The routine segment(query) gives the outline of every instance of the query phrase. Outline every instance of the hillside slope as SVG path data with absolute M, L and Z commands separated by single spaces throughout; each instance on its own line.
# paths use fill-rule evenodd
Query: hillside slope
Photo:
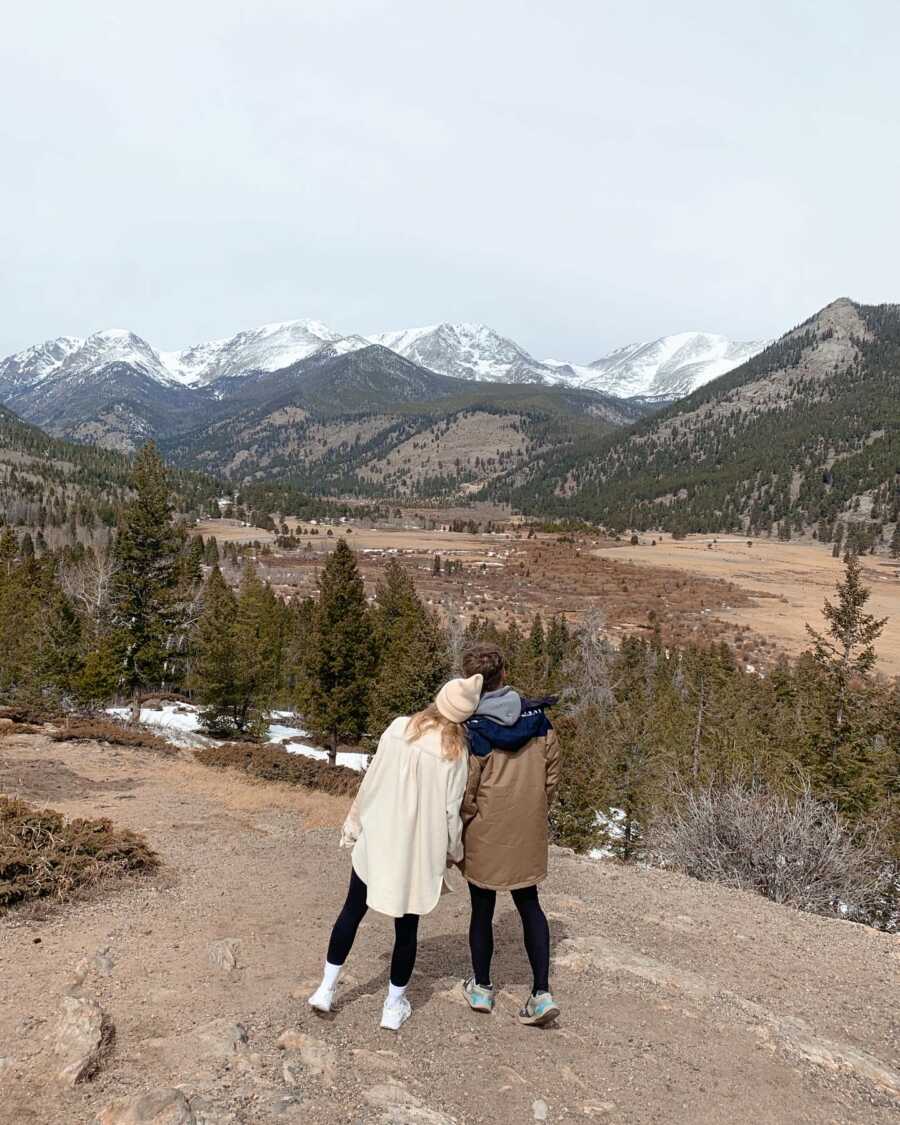
M 388 919 L 371 914 L 363 923 L 339 992 L 339 1011 L 320 1020 L 305 1006 L 350 875 L 348 857 L 336 845 L 347 802 L 208 769 L 182 755 L 169 758 L 91 743 L 50 743 L 44 735 L 6 737 L 0 745 L 0 787 L 73 816 L 104 815 L 145 834 L 166 865 L 161 876 L 38 916 L 0 915 L 1 1125 L 87 1125 L 111 1102 L 161 1088 L 181 1087 L 197 1125 L 345 1124 L 457 1125 L 608 1121 L 639 1125 L 819 1125 L 823 1122 L 887 1125 L 895 1120 L 900 1083 L 896 1018 L 896 938 L 857 925 L 800 914 L 746 894 L 658 871 L 554 853 L 542 897 L 551 919 L 554 960 L 552 983 L 563 1013 L 555 1030 L 521 1028 L 514 1017 L 530 980 L 517 916 L 507 895 L 497 901 L 495 973 L 500 1002 L 493 1016 L 476 1016 L 463 1004 L 459 984 L 468 969 L 466 935 L 468 898 L 459 886 L 421 924 L 419 956 L 410 991 L 414 1015 L 399 1035 L 378 1029 L 393 929 Z M 54 1027 L 80 961 L 83 967 L 82 993 L 97 1000 L 116 1025 L 115 1046 L 94 1080 L 68 1091 L 52 1080 Z M 210 946 L 231 940 L 236 967 L 213 968 Z M 286 1029 L 294 1046 L 276 1046 Z
M 612 527 L 661 528 L 674 531 L 769 530 L 781 521 L 784 530 L 822 523 L 830 528 L 838 517 L 886 523 L 897 521 L 900 406 L 900 305 L 863 306 L 841 298 L 747 362 L 670 407 L 592 449 L 583 449 L 535 464 L 527 480 L 515 481 L 509 493 L 527 510 L 555 510 L 599 520 Z
M 259 479 L 289 479 L 304 490 L 372 497 L 445 496 L 478 486 L 527 462 L 536 452 L 567 446 L 578 432 L 596 438 L 641 416 L 646 408 L 600 394 L 565 388 L 469 382 L 434 372 L 376 345 L 343 354 L 318 353 L 282 371 L 229 380 L 220 399 L 210 407 L 202 425 L 164 441 L 161 446 L 178 465 L 220 473 L 238 482 Z
M 82 526 L 90 530 L 96 523 L 114 525 L 117 509 L 127 494 L 131 466 L 128 458 L 116 451 L 78 444 L 50 437 L 39 428 L 24 422 L 5 407 L 0 407 L 0 521 L 19 526 L 45 530 L 69 525 Z M 194 473 L 175 471 L 171 480 L 182 512 L 209 510 L 217 491 L 214 481 Z

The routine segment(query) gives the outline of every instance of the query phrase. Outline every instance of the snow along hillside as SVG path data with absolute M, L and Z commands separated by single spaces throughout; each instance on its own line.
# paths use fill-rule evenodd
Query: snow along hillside
M 766 346 L 764 342 L 734 342 L 723 336 L 701 332 L 678 333 L 647 343 L 630 344 L 586 365 L 557 360 L 538 361 L 516 342 L 481 324 L 448 323 L 371 335 L 342 335 L 316 320 L 293 320 L 268 324 L 221 339 L 196 344 L 179 351 L 156 351 L 146 340 L 125 329 L 103 330 L 85 338 L 60 337 L 0 359 L 0 394 L 12 397 L 43 386 L 76 386 L 116 363 L 163 386 L 189 388 L 204 387 L 220 379 L 281 370 L 318 352 L 325 358 L 378 344 L 431 371 L 459 378 L 489 382 L 553 384 L 590 389 L 623 398 L 679 398 L 740 364 Z
M 148 342 L 126 329 L 108 329 L 94 333 L 86 338 L 61 337 L 30 348 L 0 360 L 0 388 L 25 389 L 52 380 L 65 380 L 68 384 L 77 383 L 111 364 L 125 364 L 157 383 L 171 383 L 171 373 L 160 355 Z
M 238 376 L 249 371 L 273 371 L 282 369 L 312 354 L 327 344 L 334 344 L 342 339 L 341 335 L 316 320 L 293 320 L 266 324 L 256 329 L 239 332 L 230 338 L 200 343 L 180 351 L 163 353 L 163 358 L 172 377 L 188 385 L 205 385 L 219 378 Z
M 722 335 L 700 332 L 688 332 L 666 336 L 647 343 L 634 343 L 618 349 L 578 370 L 579 385 L 621 397 L 680 398 L 740 365 L 767 346 L 768 341 L 735 342 Z
M 445 375 L 474 380 L 519 383 L 549 383 L 568 382 L 549 365 L 535 359 L 515 342 L 484 325 L 446 322 L 436 325 L 388 332 L 368 337 L 371 342 L 380 344 L 429 369 Z

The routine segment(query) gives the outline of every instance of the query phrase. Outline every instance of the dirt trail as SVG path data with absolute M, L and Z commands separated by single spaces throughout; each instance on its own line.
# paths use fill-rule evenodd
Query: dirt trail
M 342 802 L 209 770 L 183 756 L 169 759 L 91 744 L 50 743 L 41 735 L 5 739 L 0 747 L 3 790 L 56 806 L 70 815 L 103 815 L 146 833 L 167 864 L 164 874 L 33 918 L 14 913 L 0 920 L 0 1058 L 0 1121 L 5 1125 L 81 1125 L 115 1098 L 155 1087 L 182 1087 L 201 1125 L 263 1125 L 280 1122 L 490 1123 L 607 1121 L 621 1123 L 894 1123 L 900 1099 L 899 939 L 846 923 L 798 914 L 754 897 L 660 872 L 555 854 L 543 898 L 551 918 L 556 959 L 553 983 L 564 1014 L 555 1030 L 521 1029 L 513 1017 L 529 976 L 511 903 L 498 910 L 496 980 L 503 990 L 497 1014 L 477 1017 L 463 1004 L 458 983 L 466 971 L 466 897 L 449 895 L 423 923 L 420 955 L 411 990 L 415 1016 L 398 1036 L 377 1028 L 390 946 L 390 922 L 373 915 L 365 921 L 349 965 L 338 1014 L 319 1020 L 305 1006 L 348 875 L 348 858 L 336 847 Z M 114 1051 L 94 1080 L 64 1093 L 53 1084 L 48 1050 L 63 995 L 78 961 L 107 948 L 83 986 L 111 1015 L 118 1031 Z M 236 939 L 237 968 L 212 968 L 208 946 L 219 939 Z M 309 1037 L 282 1051 L 275 1043 L 287 1028 Z M 235 1024 L 245 1029 L 247 1042 L 235 1044 Z

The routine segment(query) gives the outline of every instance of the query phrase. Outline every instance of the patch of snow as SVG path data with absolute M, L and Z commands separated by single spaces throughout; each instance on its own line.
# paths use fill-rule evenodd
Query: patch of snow
M 165 703 L 158 707 L 142 707 L 139 722 L 158 730 L 160 735 L 176 745 L 196 748 L 214 744 L 209 738 L 202 733 L 199 707 L 193 704 L 181 703 Z M 292 754 L 299 754 L 319 760 L 327 760 L 327 751 L 300 740 L 309 738 L 308 732 L 301 727 L 286 721 L 298 718 L 292 711 L 274 711 L 271 716 L 275 721 L 267 727 L 266 742 L 280 746 Z M 337 764 L 359 771 L 365 771 L 368 763 L 368 754 L 343 750 L 337 754 Z M 127 720 L 130 716 L 130 707 L 107 708 L 107 713 L 120 719 Z
M 336 764 L 362 772 L 368 767 L 368 755 L 364 753 L 339 751 L 336 757 Z M 303 743 L 291 742 L 283 745 L 284 749 L 293 754 L 297 754 L 318 760 L 327 761 L 329 756 L 324 749 Z

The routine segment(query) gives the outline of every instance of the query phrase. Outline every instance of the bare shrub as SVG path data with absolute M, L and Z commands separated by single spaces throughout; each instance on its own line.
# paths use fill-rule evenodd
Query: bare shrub
M 263 780 L 283 782 L 323 791 L 338 796 L 356 794 L 362 779 L 361 773 L 343 766 L 333 766 L 325 762 L 290 753 L 280 747 L 247 743 L 227 743 L 206 748 L 195 753 L 196 759 L 204 765 L 236 768 Z
M 50 734 L 51 741 L 98 741 L 168 754 L 176 753 L 175 748 L 164 739 L 148 731 L 129 727 L 111 718 L 76 718 L 61 725 Z
M 116 828 L 108 819 L 67 819 L 54 810 L 36 808 L 22 801 L 0 796 L 0 909 L 32 899 L 51 897 L 60 900 L 71 896 L 75 891 L 93 886 L 104 878 L 135 872 L 150 872 L 158 866 L 160 860 L 141 836 L 130 831 Z
M 892 875 L 877 837 L 850 831 L 832 806 L 814 798 L 808 787 L 795 799 L 758 787 L 748 789 L 736 783 L 721 787 L 709 787 L 682 791 L 670 810 L 652 824 L 647 844 L 650 861 L 700 879 L 758 893 L 776 902 L 819 914 L 840 914 L 853 920 L 870 921 L 882 918 L 892 890 Z

